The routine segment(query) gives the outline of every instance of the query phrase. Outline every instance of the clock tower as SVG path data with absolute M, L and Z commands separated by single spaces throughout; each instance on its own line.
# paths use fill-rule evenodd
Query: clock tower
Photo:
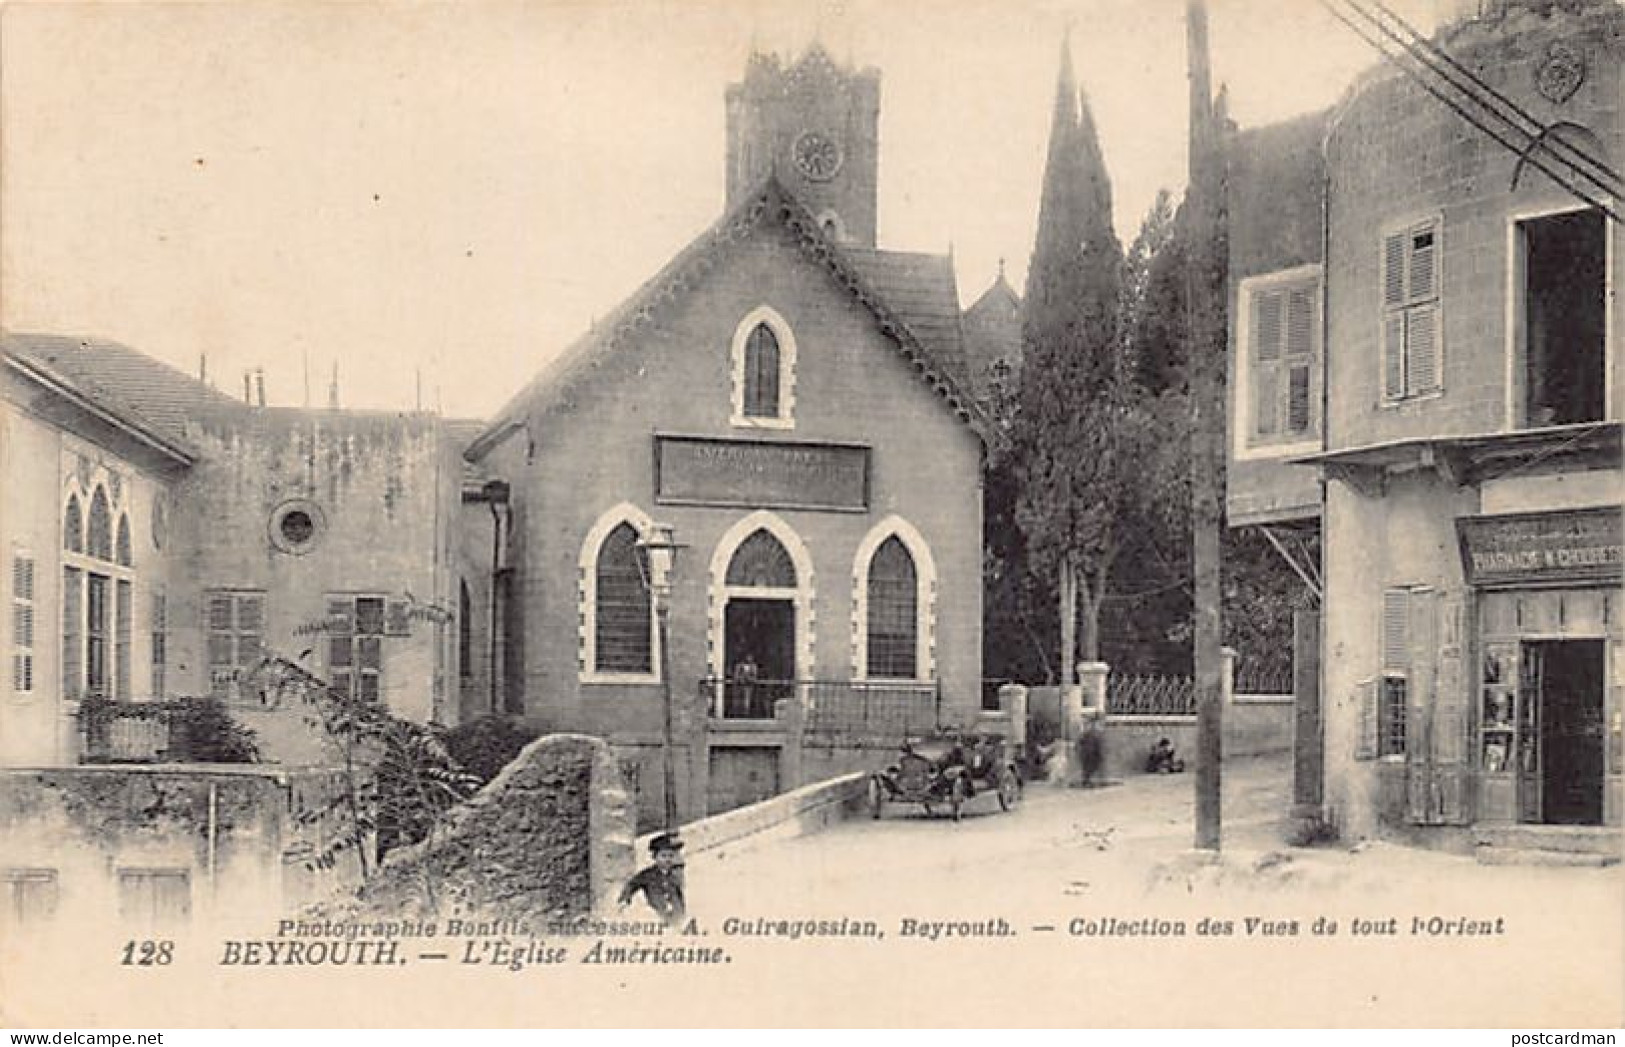
M 772 172 L 818 218 L 827 235 L 838 241 L 871 247 L 876 244 L 879 72 L 873 69 L 854 70 L 838 67 L 817 42 L 788 67 L 775 55 L 752 54 L 743 80 L 727 90 L 727 203 L 730 208 Z

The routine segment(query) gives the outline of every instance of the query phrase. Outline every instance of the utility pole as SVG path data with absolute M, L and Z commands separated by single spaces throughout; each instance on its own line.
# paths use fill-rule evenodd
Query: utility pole
M 1226 347 L 1227 250 L 1222 142 L 1211 86 L 1205 0 L 1187 0 L 1187 39 L 1190 87 L 1188 211 L 1193 225 L 1187 274 L 1191 412 L 1191 460 L 1195 641 L 1194 660 L 1198 731 L 1195 776 L 1195 848 L 1216 853 L 1221 845 L 1222 653 L 1221 529 L 1224 525 L 1224 374 Z

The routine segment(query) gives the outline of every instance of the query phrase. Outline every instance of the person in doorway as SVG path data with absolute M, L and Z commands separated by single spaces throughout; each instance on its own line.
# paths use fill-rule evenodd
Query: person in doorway
M 653 864 L 643 868 L 627 881 L 618 898 L 618 906 L 624 910 L 635 895 L 641 892 L 645 901 L 662 919 L 669 926 L 680 926 L 686 915 L 683 870 L 680 860 L 683 843 L 674 832 L 665 832 L 654 837 L 649 844 Z
M 759 671 L 757 663 L 748 651 L 735 665 L 732 674 L 732 683 L 735 696 L 735 701 L 747 716 L 757 715 L 756 702 L 757 686 Z

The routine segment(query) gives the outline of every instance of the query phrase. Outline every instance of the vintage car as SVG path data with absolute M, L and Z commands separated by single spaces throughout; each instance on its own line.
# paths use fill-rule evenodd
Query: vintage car
M 979 793 L 995 792 L 1001 809 L 1008 812 L 1021 798 L 1022 782 L 1013 753 L 1008 753 L 1005 739 L 998 735 L 943 730 L 925 738 L 904 740 L 897 763 L 870 776 L 869 799 L 872 816 L 879 819 L 887 801 L 921 803 L 928 815 L 939 805 L 947 806 L 955 821 L 959 821 L 964 804 Z

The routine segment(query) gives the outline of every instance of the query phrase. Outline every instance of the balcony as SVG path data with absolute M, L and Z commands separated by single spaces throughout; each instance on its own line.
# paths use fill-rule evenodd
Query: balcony
M 931 730 L 940 725 L 941 693 L 937 681 L 875 681 L 763 680 L 746 683 L 709 678 L 700 681 L 700 695 L 710 710 L 711 720 L 729 724 L 788 722 L 798 700 L 804 713 L 803 726 L 808 733 L 825 734 L 903 735 Z
M 258 755 L 252 732 L 242 729 L 219 702 L 196 699 L 133 701 L 87 698 L 82 701 L 77 713 L 81 745 L 79 764 L 256 763 Z

